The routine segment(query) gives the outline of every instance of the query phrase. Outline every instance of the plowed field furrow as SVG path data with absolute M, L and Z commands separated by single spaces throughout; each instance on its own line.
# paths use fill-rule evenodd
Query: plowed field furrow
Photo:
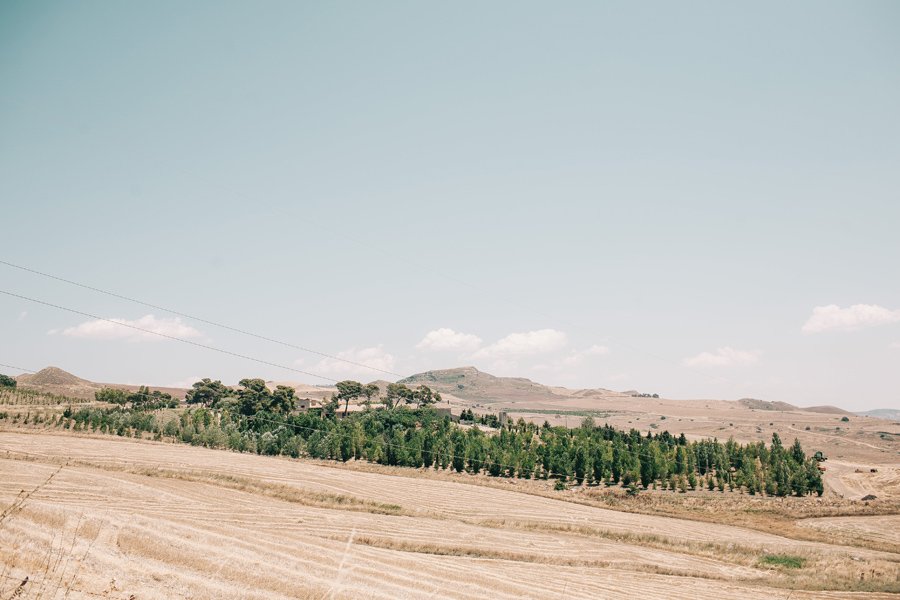
M 493 598 L 617 598 L 712 597 L 728 599 L 788 596 L 787 572 L 760 567 L 752 551 L 803 551 L 826 565 L 847 553 L 841 546 L 795 540 L 736 527 L 617 512 L 519 492 L 428 478 L 401 477 L 336 468 L 303 462 L 122 439 L 0 432 L 0 507 L 11 507 L 26 492 L 38 488 L 0 523 L 0 599 L 11 595 L 17 577 L 32 577 L 22 598 L 172 598 Z M 829 519 L 807 525 L 893 539 L 877 530 L 877 522 Z M 625 543 L 603 536 L 602 531 L 652 535 L 673 540 L 671 548 L 629 537 Z M 839 599 L 864 597 L 850 592 L 797 591 L 791 599 Z M 591 534 L 555 530 L 566 525 L 585 526 L 602 532 Z M 854 553 L 874 562 L 885 554 L 856 549 Z M 47 484 L 40 487 L 66 458 L 71 460 Z M 888 598 L 888 594 L 868 593 L 865 598 Z M 720 555 L 710 551 L 709 543 L 723 549 Z

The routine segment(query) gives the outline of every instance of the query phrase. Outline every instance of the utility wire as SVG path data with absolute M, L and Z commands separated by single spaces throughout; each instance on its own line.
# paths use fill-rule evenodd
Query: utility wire
M 178 316 L 223 329 L 251 337 L 334 360 L 401 378 L 405 377 L 405 375 L 347 359 L 295 344 L 252 332 L 232 326 L 140 300 L 111 291 L 99 288 L 2 260 L 0 260 L 0 264 L 88 290 Z
M 352 431 L 343 432 L 319 428 L 304 426 L 285 420 L 281 421 L 254 415 L 240 415 L 238 418 L 268 422 L 284 427 L 324 433 L 335 433 L 339 436 L 352 436 Z M 282 368 L 290 369 L 292 368 L 249 357 L 213 347 L 207 346 L 170 336 L 135 327 L 132 328 L 179 341 L 231 355 Z M 71 312 L 94 318 L 99 318 L 92 315 L 8 292 L 0 289 L 1 293 Z M 495 465 L 505 469 L 515 470 L 518 465 L 507 465 L 493 461 L 484 460 L 483 464 L 487 466 Z M 381 446 L 389 448 L 400 448 L 401 446 L 384 440 Z M 457 458 L 465 461 L 467 457 L 463 455 L 456 455 L 451 453 L 445 455 L 451 459 Z M 17 369 L 22 371 L 33 372 L 23 368 L 0 363 L 0 366 Z M 644 458 L 655 458 L 650 455 L 639 452 L 638 456 Z M 440 451 L 431 450 L 432 455 L 436 458 Z M 318 377 L 325 377 L 301 371 L 302 373 Z M 625 434 L 624 430 L 618 430 Z M 113 323 L 117 321 L 108 321 Z M 406 448 L 405 444 L 402 448 Z M 23 452 L 18 453 L 27 454 Z
M 350 436 L 354 433 L 351 431 L 342 432 L 335 429 L 331 430 L 300 425 L 286 420 L 282 421 L 253 415 L 239 415 L 238 418 L 245 418 L 249 420 L 263 421 L 286 427 L 290 427 L 294 429 L 300 429 L 312 432 L 329 433 L 335 433 L 339 436 Z M 502 468 L 515 470 L 517 465 L 506 465 L 492 461 L 483 461 L 485 466 L 496 465 Z M 388 448 L 401 448 L 401 446 L 387 441 L 383 441 L 382 446 Z M 452 460 L 456 458 L 466 460 L 466 456 L 455 455 L 451 453 L 445 455 Z M 30 371 L 17 367 L 0 363 L 0 366 L 11 368 L 34 373 L 36 371 Z M 31 454 L 26 452 L 18 451 L 12 451 L 21 454 L 49 458 L 48 456 Z M 431 454 L 436 458 L 440 452 L 432 449 Z M 640 454 L 641 457 L 648 457 L 648 455 Z M 0 289 L 0 293 L 8 293 Z M 402 448 L 406 448 L 405 444 Z
M 114 320 L 105 318 L 89 313 L 0 289 L 1 294 L 79 315 L 117 325 L 145 333 L 227 355 L 286 370 L 314 377 L 336 383 L 337 379 L 266 360 L 193 341 Z
M 25 373 L 37 373 L 37 371 L 32 370 L 12 365 L 5 364 L 0 362 L 0 366 L 16 370 L 21 371 Z
M 347 359 L 245 330 L 232 326 L 172 309 L 114 292 L 6 261 L 0 259 L 0 264 L 88 290 L 158 310 L 230 331 L 305 352 L 401 378 L 405 375 Z M 446 274 L 440 274 L 443 278 L 490 296 L 497 300 L 554 321 L 552 316 L 538 309 L 486 291 L 471 283 Z M 606 336 L 617 344 L 654 359 L 675 366 L 685 367 L 685 365 L 655 353 L 637 347 L 613 336 Z M 694 373 L 712 382 L 731 382 L 728 378 L 703 372 L 693 367 L 687 367 Z M 582 327 L 564 319 L 563 322 L 577 329 L 591 331 L 591 329 Z M 426 270 L 415 262 L 409 261 L 414 267 L 424 272 Z

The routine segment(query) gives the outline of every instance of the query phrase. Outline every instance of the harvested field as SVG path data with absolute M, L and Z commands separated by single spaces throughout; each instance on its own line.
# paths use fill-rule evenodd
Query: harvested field
M 0 597 L 6 598 L 21 584 L 24 598 L 189 598 L 480 598 L 552 597 L 607 598 L 715 595 L 724 598 L 757 597 L 797 587 L 792 598 L 825 598 L 888 597 L 900 576 L 896 554 L 849 546 L 797 540 L 743 528 L 610 510 L 527 493 L 428 477 L 401 477 L 337 466 L 133 440 L 8 431 L 0 432 L 0 501 L 5 509 L 0 524 L 0 560 L 3 566 Z M 762 565 L 760 557 L 769 553 L 801 555 L 808 565 L 796 571 Z M 838 534 L 857 535 L 857 529 L 837 526 Z
M 818 519 L 810 519 L 800 522 L 802 526 L 855 538 L 870 543 L 890 544 L 900 549 L 900 515 L 871 517 L 867 516 L 851 517 L 834 517 Z

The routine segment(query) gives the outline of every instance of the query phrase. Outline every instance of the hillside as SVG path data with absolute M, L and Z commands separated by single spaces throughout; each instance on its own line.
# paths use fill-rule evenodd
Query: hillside
M 866 598 L 888 600 L 897 589 L 898 516 L 887 514 L 803 520 L 802 531 L 793 516 L 776 513 L 784 502 L 722 492 L 640 493 L 676 515 L 640 514 L 657 509 L 616 494 L 607 505 L 595 490 L 550 491 L 550 481 L 490 483 L 469 474 L 370 467 L 356 462 L 324 464 L 113 436 L 91 437 L 5 429 L 0 431 L 0 502 L 12 509 L 0 530 L 0 559 L 6 578 L 0 580 L 0 598 L 182 598 L 227 600 L 352 599 L 390 600 L 408 598 L 517 600 L 521 598 L 626 599 L 635 598 L 772 598 L 850 600 L 864 597 L 854 590 L 865 579 Z M 802 557 L 802 566 L 790 570 L 768 567 L 761 559 L 770 554 Z M 687 494 L 697 506 L 716 511 L 703 522 L 679 507 Z M 799 511 L 817 510 L 815 500 L 790 499 Z M 742 524 L 727 523 L 731 511 L 741 512 Z M 879 474 L 896 478 L 896 469 L 882 469 Z M 22 499 L 22 489 L 36 492 Z
M 407 377 L 398 382 L 411 386 L 425 385 L 444 394 L 450 394 L 458 398 L 483 404 L 505 403 L 514 404 L 555 402 L 564 401 L 570 398 L 601 398 L 609 396 L 622 398 L 623 394 L 602 389 L 572 390 L 561 387 L 550 387 L 521 377 L 499 377 L 483 372 L 472 366 L 449 369 L 428 371 Z
M 464 408 L 473 409 L 477 414 L 506 412 L 509 417 L 541 424 L 576 426 L 586 417 L 626 430 L 631 429 L 684 432 L 691 440 L 707 437 L 722 439 L 732 437 L 741 442 L 769 441 L 774 431 L 789 441 L 798 437 L 805 447 L 824 451 L 834 460 L 882 463 L 897 452 L 900 439 L 894 429 L 886 429 L 885 419 L 900 421 L 897 411 L 885 409 L 842 421 L 849 413 L 832 406 L 801 408 L 789 403 L 746 398 L 739 401 L 640 397 L 604 389 L 573 389 L 547 386 L 524 378 L 495 376 L 472 367 L 420 372 L 401 381 L 409 386 L 426 385 L 443 395 L 442 408 L 450 408 L 456 415 Z M 130 390 L 138 389 L 133 385 L 96 383 L 76 376 L 56 367 L 49 367 L 37 373 L 17 377 L 20 388 L 93 401 L 95 391 L 107 386 Z M 336 392 L 333 387 L 285 381 L 269 381 L 269 387 L 284 384 L 294 387 L 299 397 L 322 400 Z M 151 387 L 183 399 L 186 389 Z M 384 395 L 389 381 L 376 381 Z
M 129 391 L 135 391 L 139 389 L 139 385 L 94 382 L 84 379 L 57 367 L 51 366 L 32 374 L 22 374 L 15 378 L 20 388 L 24 390 L 29 390 L 81 399 L 93 399 L 95 392 L 105 387 L 112 387 Z M 151 386 L 152 389 L 171 394 L 174 398 L 183 398 L 187 390 L 183 388 Z
M 20 389 L 30 390 L 85 399 L 93 398 L 95 392 L 103 386 L 78 377 L 57 367 L 51 366 L 32 374 L 23 374 L 16 377 Z
M 785 402 L 775 401 L 767 401 L 751 398 L 743 398 L 738 401 L 741 405 L 755 410 L 778 411 L 795 411 L 800 409 L 796 406 Z
M 857 415 L 889 420 L 896 421 L 900 421 L 900 409 L 875 409 L 856 413 Z
M 811 412 L 826 414 L 845 415 L 853 415 L 854 413 L 845 410 L 831 405 L 823 405 L 819 406 L 804 407 L 799 410 Z
M 62 386 L 88 386 L 93 385 L 91 382 L 80 378 L 57 367 L 49 366 L 34 374 L 25 374 L 15 377 L 20 384 L 25 384 L 31 386 L 47 386 L 51 385 Z

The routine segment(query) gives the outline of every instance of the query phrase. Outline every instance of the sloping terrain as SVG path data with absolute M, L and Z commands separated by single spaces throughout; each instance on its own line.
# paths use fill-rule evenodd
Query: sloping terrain
M 853 415 L 854 413 L 845 410 L 838 407 L 833 406 L 829 405 L 822 405 L 820 406 L 802 407 L 804 408 L 800 409 L 808 412 L 813 412 L 825 414 L 848 415 Z
M 574 390 L 560 387 L 550 387 L 521 378 L 496 377 L 471 367 L 423 372 L 403 380 L 408 386 L 427 385 L 443 395 L 442 408 L 449 408 L 456 414 L 467 406 L 480 413 L 505 411 L 513 419 L 523 418 L 536 423 L 548 422 L 552 425 L 578 426 L 584 417 L 592 417 L 598 424 L 607 423 L 619 429 L 682 433 L 693 439 L 710 437 L 722 440 L 732 437 L 739 442 L 771 441 L 772 433 L 778 433 L 787 444 L 797 437 L 808 452 L 823 451 L 829 458 L 846 462 L 864 471 L 876 465 L 895 464 L 900 453 L 900 421 L 888 421 L 870 416 L 858 416 L 833 407 L 800 408 L 784 402 L 747 399 L 736 401 L 714 400 L 677 400 L 637 396 L 601 389 Z M 36 374 L 19 376 L 20 388 L 93 400 L 95 391 L 108 384 L 94 383 L 51 367 Z M 292 382 L 272 382 L 268 385 L 284 384 L 293 386 L 300 397 L 322 399 L 335 393 L 335 388 Z M 183 399 L 186 390 L 154 387 Z M 389 382 L 378 381 L 383 394 Z M 114 385 L 119 388 L 135 390 L 136 386 Z M 861 486 L 854 485 L 846 488 L 850 494 Z
M 417 374 L 398 381 L 409 386 L 425 385 L 442 393 L 449 393 L 459 398 L 478 401 L 487 404 L 501 400 L 506 402 L 547 400 L 557 396 L 550 388 L 523 378 L 498 377 L 480 371 L 472 366 L 452 369 L 429 371 Z
M 261 598 L 551 598 L 713 597 L 727 599 L 786 596 L 793 587 L 792 599 L 863 597 L 854 592 L 817 590 L 831 586 L 879 589 L 900 577 L 896 554 L 819 542 L 802 541 L 738 527 L 613 511 L 519 491 L 433 478 L 395 475 L 299 461 L 118 438 L 94 438 L 57 434 L 2 431 L 0 435 L 0 559 L 0 597 L 7 598 L 20 585 L 24 598 Z M 759 557 L 772 553 L 802 556 L 807 566 L 796 572 L 762 565 Z M 855 531 L 839 521 L 833 532 Z M 889 593 L 867 593 L 866 598 L 889 598 Z
M 80 378 L 57 367 L 50 366 L 45 368 L 38 372 L 33 374 L 24 374 L 17 377 L 17 381 L 21 384 L 25 384 L 31 386 L 91 386 L 96 385 L 89 381 Z
M 767 401 L 750 398 L 744 398 L 738 401 L 741 405 L 755 410 L 778 411 L 784 411 L 799 410 L 798 407 L 785 402 L 777 401 Z
M 861 416 L 869 416 L 877 418 L 895 421 L 900 421 L 900 409 L 876 409 L 872 410 L 855 413 Z
M 624 397 L 628 395 L 603 389 L 573 390 L 562 387 L 552 387 L 537 383 L 525 378 L 509 377 L 499 377 L 480 371 L 474 367 L 459 368 L 429 371 L 413 375 L 398 382 L 411 386 L 425 385 L 444 394 L 450 394 L 458 398 L 487 405 L 498 403 L 513 404 L 554 402 L 571 398 L 582 398 L 601 399 L 607 397 Z
M 139 385 L 93 382 L 76 376 L 57 367 L 49 366 L 33 374 L 23 374 L 16 377 L 18 387 L 24 390 L 29 390 L 81 399 L 93 399 L 95 392 L 105 387 L 112 387 L 129 391 L 135 391 L 139 389 Z M 187 390 L 183 388 L 152 386 L 152 389 L 171 394 L 175 398 L 183 398 Z

